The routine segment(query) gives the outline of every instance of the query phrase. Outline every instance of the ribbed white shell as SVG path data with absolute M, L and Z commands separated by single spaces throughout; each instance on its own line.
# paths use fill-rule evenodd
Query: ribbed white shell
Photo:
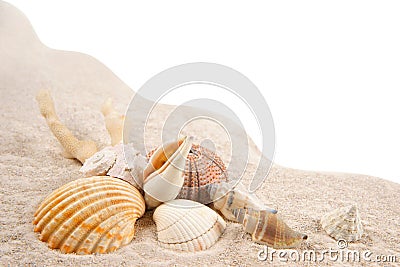
M 226 224 L 222 217 L 213 210 L 202 204 L 190 200 L 176 199 L 165 203 L 159 206 L 152 215 L 157 227 L 158 240 L 161 246 L 172 249 L 184 251 L 198 251 L 207 249 L 213 245 L 223 233 L 226 227 Z
M 33 223 L 36 225 L 34 231 L 40 233 L 40 240 L 47 242 L 50 248 L 58 248 L 64 253 L 69 253 L 74 252 L 78 254 L 107 253 L 115 250 L 131 241 L 134 235 L 134 227 L 136 220 L 144 214 L 145 208 L 144 199 L 138 190 L 133 186 L 126 182 L 119 179 L 106 176 L 97 176 L 93 177 L 78 179 L 63 186 L 53 192 L 45 199 L 36 212 Z
M 337 240 L 342 239 L 350 242 L 359 240 L 362 236 L 363 232 L 363 228 L 357 206 L 355 205 L 352 205 L 340 208 L 339 208 L 330 212 L 321 218 L 321 224 L 323 229 L 332 237 Z

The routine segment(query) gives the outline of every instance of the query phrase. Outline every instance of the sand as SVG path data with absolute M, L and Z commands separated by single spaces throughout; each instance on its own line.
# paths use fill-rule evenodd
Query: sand
M 1 113 L 0 180 L 0 265 L 65 266 L 108 266 L 155 265 L 259 265 L 335 265 L 341 266 L 354 264 L 326 260 L 322 263 L 297 262 L 263 261 L 257 260 L 257 253 L 264 246 L 253 243 L 250 236 L 244 233 L 239 224 L 229 223 L 225 232 L 217 243 L 208 250 L 196 253 L 181 253 L 160 248 L 157 243 L 154 223 L 149 212 L 137 222 L 137 235 L 131 243 L 113 253 L 105 255 L 67 255 L 48 248 L 33 231 L 33 213 L 43 199 L 55 189 L 70 181 L 82 177 L 79 172 L 80 162 L 63 158 L 61 147 L 50 132 L 44 120 L 40 115 L 34 97 L 38 89 L 45 87 L 51 89 L 56 103 L 56 108 L 61 119 L 79 138 L 90 138 L 103 147 L 110 143 L 100 110 L 101 103 L 109 96 L 114 97 L 119 111 L 124 111 L 134 93 L 106 67 L 95 59 L 85 54 L 54 50 L 46 47 L 39 40 L 25 16 L 13 6 L 0 1 L 0 109 Z M 374 255 L 396 255 L 398 263 L 400 259 L 399 185 L 379 178 L 356 174 L 328 173 L 297 170 L 283 167 L 275 164 L 257 194 L 264 202 L 277 209 L 286 222 L 295 229 L 308 235 L 309 239 L 299 248 L 299 252 L 309 249 L 318 251 L 337 248 L 335 241 L 326 235 L 319 225 L 321 216 L 332 209 L 353 203 L 358 203 L 366 234 L 359 242 L 349 244 L 349 249 L 363 251 L 370 250 Z M 161 105 L 158 118 L 151 126 L 157 129 L 171 107 Z M 259 152 L 255 145 L 251 143 L 252 165 Z M 357 265 L 377 265 L 363 261 Z M 212 137 L 214 132 L 207 132 Z M 153 146 L 158 144 L 155 139 Z

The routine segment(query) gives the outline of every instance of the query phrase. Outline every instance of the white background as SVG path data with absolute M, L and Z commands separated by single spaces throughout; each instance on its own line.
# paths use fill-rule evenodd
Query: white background
M 27 15 L 40 38 L 46 45 L 56 49 L 79 51 L 92 55 L 101 61 L 134 90 L 139 88 L 145 81 L 164 69 L 180 64 L 199 61 L 220 63 L 236 69 L 252 80 L 263 93 L 274 117 L 277 141 L 275 159 L 278 164 L 303 169 L 347 172 L 368 174 L 400 182 L 400 128 L 399 124 L 400 56 L 400 1 L 231 1 L 96 1 L 8 0 Z M 237 105 L 237 100 L 224 96 L 221 100 L 229 103 L 241 115 L 248 131 L 256 141 L 260 138 L 246 107 Z M 182 101 L 176 94 L 165 101 L 178 103 Z M 208 96 L 218 100 L 221 94 Z

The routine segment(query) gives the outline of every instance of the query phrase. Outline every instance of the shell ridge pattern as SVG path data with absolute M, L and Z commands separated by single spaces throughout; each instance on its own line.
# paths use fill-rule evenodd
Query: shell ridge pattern
M 83 186 L 89 183 L 93 180 L 94 185 L 103 183 L 103 181 L 88 178 L 88 179 L 87 183 L 79 183 L 80 181 L 78 180 L 73 182 L 69 184 L 67 184 L 61 187 L 49 195 L 48 196 L 39 207 L 35 213 L 35 216 L 42 218 L 43 216 L 37 216 L 43 212 L 46 214 L 51 208 L 52 202 L 59 199 L 64 199 L 67 197 L 72 195 L 71 191 L 70 193 L 71 188 L 76 188 L 79 186 L 85 187 Z
M 79 246 L 77 246 L 77 252 L 85 252 L 86 254 L 96 252 L 98 252 L 100 242 L 104 241 L 102 240 L 106 233 L 111 229 L 119 222 L 126 220 L 129 220 L 129 218 L 122 218 L 121 220 L 117 220 L 122 216 L 123 217 L 127 215 L 133 215 L 133 213 L 128 210 L 127 211 L 121 212 L 114 215 L 110 217 L 103 221 L 91 230 L 90 233 L 84 241 L 96 239 L 96 241 L 92 243 L 80 242 Z M 109 230 L 107 231 L 103 231 L 103 232 L 100 236 L 96 236 L 95 232 L 99 232 L 101 230 Z M 87 238 L 91 237 L 91 239 Z
M 122 212 L 124 213 L 119 213 L 115 215 L 108 218 L 107 221 L 114 221 L 111 225 L 107 225 L 107 231 L 104 231 L 97 240 L 92 246 L 92 252 L 93 250 L 93 249 L 98 248 L 99 244 L 103 241 L 103 239 L 117 224 L 125 222 L 130 220 L 130 218 L 124 218 L 120 220 L 118 220 L 118 217 L 122 216 L 133 215 L 133 212 Z M 94 231 L 98 229 L 98 227 L 102 224 L 107 222 L 105 221 L 101 223 L 100 222 L 99 226 L 94 229 Z
M 107 206 L 103 207 L 99 204 L 104 204 L 104 199 L 97 199 L 97 200 L 84 207 L 80 213 L 75 214 L 67 220 L 66 219 L 63 223 L 59 223 L 52 231 L 47 239 L 51 240 L 55 234 L 59 232 L 65 225 L 69 225 L 72 222 L 75 226 L 75 227 L 68 230 L 63 236 L 63 237 L 68 236 L 77 228 L 87 219 L 93 214 L 95 214 L 101 210 L 105 208 L 107 208 Z M 109 203 L 113 205 L 121 203 L 123 203 L 128 200 L 130 199 L 128 198 L 122 198 L 119 196 L 113 196 L 113 198 L 111 198 L 107 199 L 108 203 Z M 92 211 L 94 208 L 93 212 L 89 213 L 89 215 L 85 212 L 83 212 L 87 210 Z M 106 194 L 102 193 L 102 195 L 106 195 L 110 192 L 106 192 Z M 60 242 L 64 243 L 66 239 L 64 239 Z M 80 219 L 81 221 L 76 222 L 76 219 Z M 132 209 L 135 205 L 131 205 Z M 74 203 L 76 205 L 80 205 L 75 203 Z M 57 215 L 60 216 L 62 215 Z M 60 235 L 59 238 L 61 237 Z
M 183 242 L 170 242 L 168 243 L 160 241 L 158 242 L 169 245 L 172 244 L 185 244 L 195 240 L 197 240 L 206 235 L 213 230 L 215 226 L 219 223 L 218 216 L 215 221 L 211 227 L 205 232 L 200 235 L 193 238 L 189 240 L 187 240 Z
M 170 224 L 164 228 L 160 229 L 158 232 L 164 231 L 168 229 L 178 223 L 186 217 L 191 213 L 191 210 L 189 210 L 189 212 L 184 213 L 180 213 L 181 216 L 175 218 L 177 219 L 171 224 Z
M 72 232 L 76 231 L 76 229 L 78 229 L 89 220 L 94 218 L 100 214 L 104 214 L 102 213 L 105 212 L 104 216 L 107 217 L 110 213 L 113 214 L 109 217 L 112 217 L 121 212 L 129 211 L 129 207 L 130 208 L 134 207 L 132 205 L 128 206 L 124 203 L 118 203 L 111 211 L 108 206 L 101 209 L 94 213 L 85 220 L 80 223 Z M 100 220 L 95 224 L 93 225 L 91 229 L 84 234 L 80 239 L 78 243 L 75 247 L 79 249 L 81 246 L 83 242 L 104 220 Z M 60 246 L 63 246 L 64 244 L 68 239 L 64 239 L 60 244 Z M 135 215 L 133 211 L 131 215 Z

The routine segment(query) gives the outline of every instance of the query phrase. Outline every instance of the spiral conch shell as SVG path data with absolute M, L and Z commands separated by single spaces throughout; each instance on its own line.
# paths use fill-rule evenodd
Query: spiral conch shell
M 209 190 L 209 195 L 213 202 L 213 207 L 218 210 L 223 214 L 225 218 L 232 221 L 237 222 L 237 216 L 233 213 L 238 209 L 243 209 L 264 210 L 270 213 L 278 213 L 275 209 L 270 208 L 263 204 L 263 202 L 253 193 L 248 192 L 245 187 L 245 186 L 240 183 L 236 184 L 235 185 L 233 180 L 232 182 L 223 182 L 216 184 L 211 184 Z
M 135 232 L 135 221 L 144 214 L 145 206 L 143 197 L 135 187 L 124 181 L 106 176 L 96 176 L 89 178 L 82 178 L 71 182 L 57 189 L 46 198 L 35 213 L 33 222 L 35 226 L 34 231 L 40 233 L 40 240 L 47 242 L 50 248 L 57 249 L 64 253 L 70 253 L 74 252 L 78 254 L 105 253 L 111 252 L 131 242 Z
M 351 205 L 339 208 L 332 211 L 322 217 L 321 222 L 322 228 L 332 237 L 337 240 L 343 239 L 349 242 L 358 240 L 362 237 L 363 233 L 363 228 L 358 210 L 357 205 Z
M 213 245 L 223 233 L 227 225 L 220 215 L 205 205 L 190 200 L 180 199 L 176 199 L 163 204 L 158 207 L 153 214 L 153 218 L 157 226 L 157 231 L 159 244 L 166 248 L 177 250 L 194 252 L 207 249 Z
M 209 192 L 211 185 L 223 182 L 227 182 L 228 177 L 225 165 L 221 158 L 214 152 L 202 146 L 196 144 L 192 144 L 186 160 L 184 171 L 184 181 L 183 186 L 176 198 L 181 199 L 187 199 L 206 204 L 212 202 Z M 147 158 L 150 159 L 157 149 L 154 149 L 147 154 Z
M 243 224 L 243 228 L 246 232 L 251 234 L 253 241 L 261 244 L 265 244 L 277 249 L 290 248 L 298 246 L 302 241 L 307 239 L 306 235 L 297 232 L 293 230 L 280 219 L 277 214 L 272 213 L 265 210 L 241 209 L 236 209 L 234 213 L 239 223 Z
M 154 153 L 149 160 L 149 163 L 144 170 L 143 176 L 144 176 L 143 190 L 145 191 L 145 196 L 146 206 L 149 208 L 154 208 L 158 206 L 163 202 L 175 199 L 181 190 L 184 182 L 184 171 L 186 159 L 192 146 L 193 137 L 183 137 L 178 140 L 159 147 Z

